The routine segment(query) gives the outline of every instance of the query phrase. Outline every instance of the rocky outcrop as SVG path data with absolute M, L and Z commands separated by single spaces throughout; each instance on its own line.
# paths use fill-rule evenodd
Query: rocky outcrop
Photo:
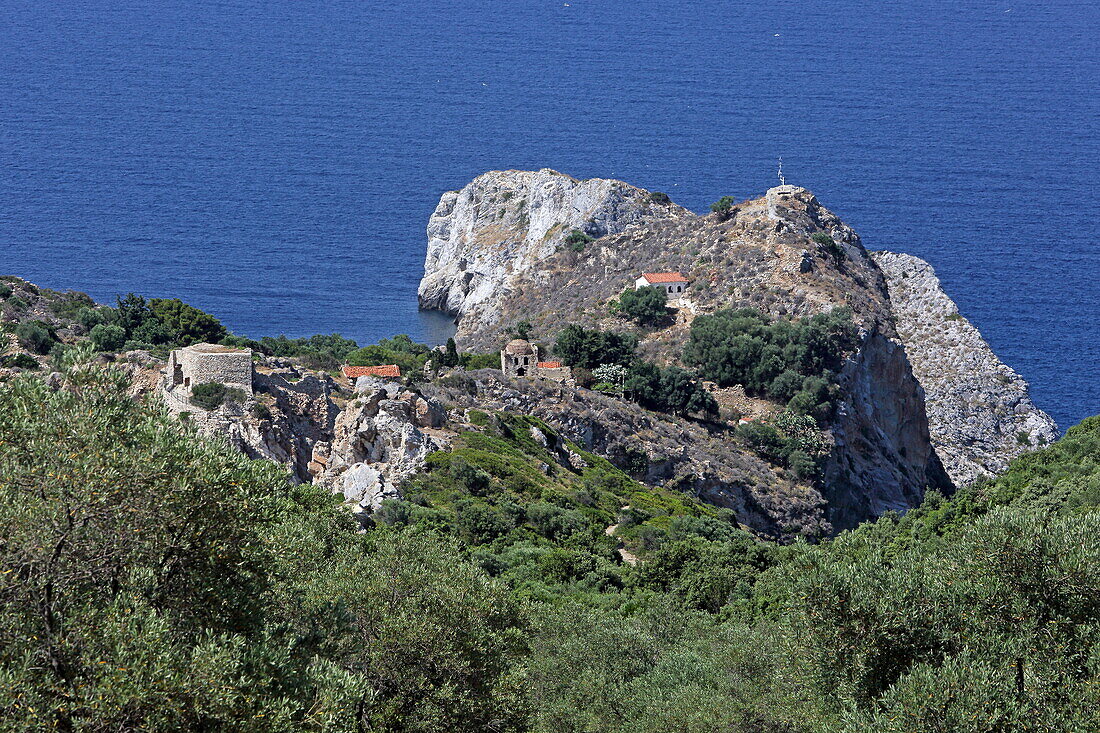
M 267 359 L 258 364 L 253 376 L 254 396 L 241 403 L 229 400 L 213 410 L 204 410 L 181 400 L 175 393 L 159 389 L 168 410 L 190 421 L 207 434 L 220 436 L 252 458 L 269 460 L 284 465 L 298 482 L 314 482 L 342 495 L 357 510 L 374 510 L 384 499 L 397 496 L 397 485 L 422 467 L 426 455 L 447 445 L 447 434 L 439 430 L 446 416 L 441 406 L 393 383 L 365 383 L 364 389 L 350 398 L 328 374 L 306 371 L 277 359 Z
M 915 256 L 879 251 L 872 256 L 886 276 L 892 311 L 913 372 L 923 387 L 931 440 L 954 484 L 962 487 L 981 477 L 1001 473 L 1012 458 L 1029 449 L 1056 440 L 1059 432 L 1053 420 L 1032 402 L 1026 382 L 994 354 L 977 329 L 958 312 L 958 308 L 942 288 L 932 266 Z
M 577 253 L 560 247 L 537 260 L 512 261 L 508 286 L 491 297 L 495 320 L 462 315 L 456 339 L 467 349 L 491 350 L 501 345 L 500 325 L 529 320 L 543 343 L 550 343 L 567 322 L 608 330 L 636 330 L 636 326 L 613 314 L 608 305 L 644 271 L 678 271 L 692 281 L 684 295 L 673 304 L 679 312 L 668 326 L 644 331 L 639 354 L 658 363 L 678 363 L 688 339 L 693 318 L 722 309 L 748 307 L 776 317 L 798 318 L 848 307 L 861 331 L 861 343 L 839 376 L 839 409 L 829 428 L 835 444 L 826 464 L 823 494 L 830 506 L 821 521 L 833 528 L 846 528 L 890 509 L 903 511 L 919 502 L 927 486 L 951 488 L 931 445 L 921 391 L 896 335 L 884 276 L 865 250 L 858 235 L 805 188 L 784 185 L 757 199 L 736 204 L 727 216 L 686 214 L 644 221 L 621 232 L 604 235 Z M 740 485 L 731 467 L 716 471 L 703 469 L 693 472 L 714 498 L 726 492 L 742 509 L 794 490 L 794 481 L 761 480 L 770 488 L 747 491 L 728 487 Z M 759 528 L 777 521 L 770 511 L 763 511 L 752 524 Z M 711 446 L 710 455 L 745 449 Z M 633 438 L 629 430 L 620 438 L 625 444 Z
M 427 226 L 428 244 L 424 275 L 417 294 L 421 308 L 441 310 L 470 322 L 496 323 L 496 306 L 507 294 L 514 276 L 533 267 L 560 248 L 565 237 L 575 229 L 595 238 L 616 233 L 641 222 L 690 216 L 689 212 L 672 203 L 654 201 L 649 192 L 619 181 L 604 179 L 579 180 L 548 169 L 536 171 L 494 171 L 479 176 L 461 190 L 444 193 Z
M 400 497 L 398 485 L 422 468 L 427 454 L 447 447 L 446 434 L 432 429 L 442 427 L 443 413 L 439 406 L 414 393 L 404 391 L 391 400 L 385 388 L 361 392 L 336 419 L 331 443 L 316 454 L 315 461 L 319 466 L 316 482 L 342 494 L 346 500 L 365 512 L 377 509 L 383 499 Z

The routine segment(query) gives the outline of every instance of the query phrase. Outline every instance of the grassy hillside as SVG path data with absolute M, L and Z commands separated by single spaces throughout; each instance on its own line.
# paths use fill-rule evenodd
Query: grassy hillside
M 1091 418 L 1049 448 L 1019 458 L 1004 476 L 948 499 L 934 497 L 904 518 L 889 516 L 821 544 L 782 547 L 751 539 L 724 514 L 680 496 L 647 489 L 531 418 L 489 413 L 406 487 L 408 502 L 387 504 L 372 530 L 360 534 L 332 498 L 290 483 L 272 464 L 253 462 L 126 397 L 123 377 L 109 370 L 68 365 L 62 390 L 23 375 L 0 387 L 0 730 L 511 731 L 1083 731 L 1100 729 L 1100 421 Z M 637 566 L 622 562 L 618 542 L 642 556 Z

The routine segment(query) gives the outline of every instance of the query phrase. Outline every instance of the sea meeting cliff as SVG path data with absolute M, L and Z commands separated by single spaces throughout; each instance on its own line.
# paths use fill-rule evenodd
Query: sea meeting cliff
M 609 179 L 580 180 L 547 170 L 487 172 L 459 191 L 445 192 L 430 220 L 420 306 L 444 311 L 457 319 L 456 350 L 409 349 L 410 362 L 398 378 L 351 379 L 337 368 L 350 357 L 372 363 L 401 350 L 340 349 L 324 364 L 258 341 L 193 327 L 197 317 L 166 301 L 150 301 L 150 321 L 127 324 L 133 313 L 96 305 L 84 296 L 41 289 L 9 276 L 2 307 L 7 342 L 6 373 L 29 369 L 51 376 L 49 351 L 87 341 L 132 372 L 134 392 L 165 403 L 173 413 L 227 439 L 251 456 L 283 463 L 298 481 L 327 485 L 367 517 L 387 499 L 404 497 L 404 485 L 478 426 L 481 413 L 530 417 L 645 484 L 677 492 L 734 512 L 740 525 L 767 537 L 824 536 L 890 511 L 905 512 L 933 488 L 944 493 L 1002 471 L 1012 457 L 1057 438 L 1055 423 L 1031 402 L 1025 381 L 997 358 L 944 292 L 930 266 L 911 255 L 867 252 L 857 234 L 804 188 L 784 185 L 748 201 L 719 200 L 710 214 L 696 215 L 662 195 Z M 248 377 L 222 381 L 228 395 L 212 406 L 197 405 L 174 374 L 196 351 L 170 350 L 202 339 L 239 351 Z M 634 293 L 672 278 L 654 318 L 633 318 L 623 305 Z M 500 371 L 500 351 L 518 336 L 538 355 L 529 368 Z M 568 340 L 577 335 L 629 347 L 628 353 L 579 352 Z M 658 393 L 679 389 L 698 392 L 696 403 L 672 404 Z M 829 328 L 850 328 L 850 338 L 813 344 Z M 576 450 L 564 448 L 556 460 L 566 470 L 578 470 Z M 728 344 L 743 345 L 752 364 L 742 367 Z M 622 385 L 595 378 L 622 372 Z M 204 360 L 225 353 L 208 347 Z

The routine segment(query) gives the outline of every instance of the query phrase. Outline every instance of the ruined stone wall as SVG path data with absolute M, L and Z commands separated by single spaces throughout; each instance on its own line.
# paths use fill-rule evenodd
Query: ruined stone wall
M 172 352 L 169 362 L 167 379 L 169 385 L 184 386 L 188 390 L 199 384 L 214 382 L 241 389 L 249 394 L 253 394 L 252 381 L 252 364 L 251 351 L 207 351 L 190 347 Z M 175 377 L 177 364 L 185 381 L 180 385 Z

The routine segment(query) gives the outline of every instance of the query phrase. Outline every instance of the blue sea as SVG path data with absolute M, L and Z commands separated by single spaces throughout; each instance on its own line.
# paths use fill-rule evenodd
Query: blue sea
M 755 197 L 774 184 L 780 155 L 789 181 L 807 187 L 861 233 L 868 248 L 911 252 L 934 263 L 947 289 L 1004 360 L 1031 381 L 1034 399 L 1064 427 L 1100 410 L 1100 260 L 1096 233 L 1100 215 L 1100 5 L 1095 0 L 855 2 L 498 1 L 246 0 L 4 0 L 0 21 L 0 269 L 52 288 L 85 290 L 103 302 L 130 291 L 183 299 L 218 315 L 232 330 L 249 335 L 339 332 L 365 343 L 400 332 L 433 341 L 447 336 L 447 319 L 418 313 L 415 294 L 425 249 L 425 225 L 440 195 L 491 169 L 550 167 L 580 177 L 613 177 L 668 194 L 698 212 L 720 196 Z

